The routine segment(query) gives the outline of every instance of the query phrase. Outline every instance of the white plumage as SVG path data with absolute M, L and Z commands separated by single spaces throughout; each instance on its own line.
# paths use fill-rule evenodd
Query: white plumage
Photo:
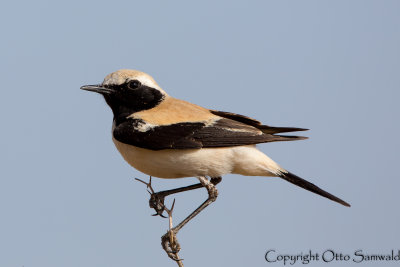
M 249 176 L 277 176 L 286 171 L 258 149 L 254 145 L 220 148 L 186 149 L 179 150 L 171 149 L 167 149 L 156 151 L 137 147 L 122 143 L 113 138 L 114 143 L 125 160 L 133 167 L 142 172 L 151 176 L 162 178 L 172 178 L 195 177 L 203 176 L 216 177 L 231 173 Z

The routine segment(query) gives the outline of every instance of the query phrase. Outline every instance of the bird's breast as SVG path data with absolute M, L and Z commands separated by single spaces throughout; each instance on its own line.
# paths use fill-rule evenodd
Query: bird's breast
M 233 151 L 229 148 L 218 148 L 196 149 L 177 149 L 151 150 L 137 147 L 120 142 L 113 137 L 113 141 L 118 150 L 123 157 L 131 166 L 140 171 L 151 176 L 162 178 L 176 178 L 191 177 L 206 176 L 217 177 L 231 172 L 233 168 Z

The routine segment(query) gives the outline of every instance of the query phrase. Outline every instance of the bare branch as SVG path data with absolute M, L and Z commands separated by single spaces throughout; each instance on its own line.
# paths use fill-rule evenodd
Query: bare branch
M 153 216 L 159 215 L 165 218 L 162 214 L 165 210 L 168 215 L 169 223 L 169 230 L 161 238 L 161 245 L 169 257 L 175 261 L 176 261 L 179 267 L 184 267 L 183 263 L 178 254 L 181 248 L 176 236 L 180 230 L 191 220 L 196 216 L 210 204 L 215 201 L 218 195 L 218 191 L 215 185 L 219 183 L 222 179 L 221 177 L 214 177 L 209 180 L 205 177 L 198 177 L 200 183 L 192 185 L 169 190 L 158 192 L 156 193 L 152 187 L 151 182 L 151 176 L 149 183 L 143 181 L 137 178 L 134 179 L 145 184 L 150 194 L 149 206 L 157 211 Z M 177 193 L 196 189 L 206 187 L 208 194 L 208 198 L 195 210 L 174 228 L 173 225 L 172 215 L 175 204 L 175 199 L 174 199 L 170 210 L 165 206 L 164 201 L 166 196 Z
M 166 234 L 162 236 L 161 241 L 162 239 L 162 246 L 163 248 L 166 252 L 169 257 L 175 261 L 176 261 L 179 267 L 184 267 L 183 263 L 178 254 L 181 248 L 179 243 L 177 239 L 175 230 L 173 228 L 172 215 L 175 203 L 175 198 L 174 200 L 171 209 L 165 208 L 165 209 L 168 214 L 169 220 L 169 230 Z

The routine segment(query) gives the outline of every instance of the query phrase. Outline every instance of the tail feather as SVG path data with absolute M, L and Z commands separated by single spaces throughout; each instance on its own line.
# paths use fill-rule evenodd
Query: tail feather
M 289 132 L 304 131 L 309 130 L 304 128 L 290 127 L 274 127 L 266 125 L 262 125 L 260 121 L 251 118 L 246 116 L 229 112 L 218 111 L 214 110 L 210 110 L 210 112 L 218 116 L 222 117 L 236 121 L 249 125 L 250 125 L 259 129 L 263 132 L 267 134 L 271 134 Z
M 281 135 L 273 135 L 271 136 L 275 137 L 274 141 L 292 141 L 303 140 L 308 139 L 308 137 L 300 136 Z
M 305 189 L 312 192 L 322 196 L 336 202 L 348 207 L 350 207 L 350 204 L 335 196 L 323 190 L 317 186 L 293 174 L 293 173 L 288 172 L 286 173 L 282 173 L 281 178 L 289 182 Z
M 259 128 L 263 133 L 272 134 L 279 133 L 294 132 L 301 131 L 305 131 L 309 130 L 309 129 L 293 127 L 273 127 L 265 125 L 261 125 L 256 128 Z

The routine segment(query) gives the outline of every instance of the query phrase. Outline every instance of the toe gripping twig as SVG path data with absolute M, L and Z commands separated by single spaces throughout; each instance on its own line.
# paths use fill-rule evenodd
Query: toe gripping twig
M 150 195 L 149 204 L 150 208 L 152 208 L 157 212 L 151 216 L 160 216 L 164 218 L 168 218 L 163 215 L 164 210 L 166 212 L 166 208 L 164 204 L 165 197 L 172 193 L 166 194 L 167 191 L 163 191 L 156 193 L 152 187 L 151 182 L 152 184 L 152 178 L 150 175 L 149 184 L 144 181 L 140 179 L 136 178 L 134 179 L 136 180 L 143 183 L 147 186 L 147 190 Z

